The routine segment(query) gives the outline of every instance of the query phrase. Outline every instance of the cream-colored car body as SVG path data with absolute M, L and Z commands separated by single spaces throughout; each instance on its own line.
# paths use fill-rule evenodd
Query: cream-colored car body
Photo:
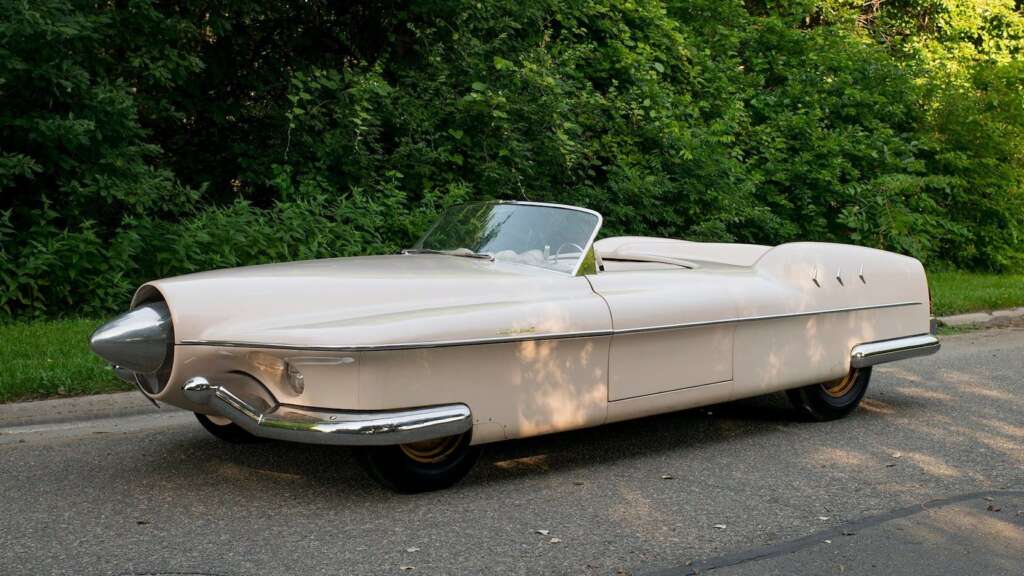
M 576 275 L 520 264 L 431 254 L 413 254 L 331 259 L 213 271 L 155 281 L 140 287 L 132 306 L 160 299 L 166 301 L 173 323 L 173 363 L 168 384 L 153 399 L 206 414 L 209 406 L 191 401 L 181 390 L 184 383 L 198 374 L 212 382 L 256 381 L 280 404 L 324 410 L 389 410 L 459 403 L 471 409 L 473 444 L 562 431 L 762 394 L 835 379 L 847 374 L 856 345 L 929 334 L 929 296 L 922 265 L 913 258 L 857 246 L 799 242 L 776 247 L 697 243 L 655 238 L 606 238 L 593 244 L 600 269 Z M 299 387 L 289 371 L 302 372 Z

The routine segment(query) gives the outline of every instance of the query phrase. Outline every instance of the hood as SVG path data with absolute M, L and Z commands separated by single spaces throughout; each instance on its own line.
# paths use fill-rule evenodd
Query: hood
M 586 279 L 523 265 L 441 255 L 393 255 L 328 259 L 210 271 L 150 282 L 137 292 L 133 306 L 154 298 L 153 289 L 160 293 L 170 309 L 176 344 L 221 343 L 307 347 L 335 347 L 478 339 L 521 330 L 556 332 L 607 328 L 608 317 L 592 319 L 570 317 L 565 304 L 584 296 L 595 297 Z

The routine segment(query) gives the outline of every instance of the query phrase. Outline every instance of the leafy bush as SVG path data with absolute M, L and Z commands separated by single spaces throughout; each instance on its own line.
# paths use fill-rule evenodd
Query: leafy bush
M 167 3 L 143 0 L 114 3 L 7 0 L 0 33 L 0 317 L 34 317 L 106 313 L 124 306 L 135 286 L 148 279 L 210 268 L 282 260 L 390 252 L 410 244 L 442 206 L 477 198 L 516 198 L 582 204 L 605 213 L 605 234 L 655 234 L 696 239 L 775 243 L 801 239 L 851 242 L 909 253 L 935 266 L 1004 270 L 1024 268 L 1024 60 L 1024 16 L 1013 0 L 899 0 L 882 4 L 829 0 L 784 3 L 725 0 L 558 1 L 281 2 Z

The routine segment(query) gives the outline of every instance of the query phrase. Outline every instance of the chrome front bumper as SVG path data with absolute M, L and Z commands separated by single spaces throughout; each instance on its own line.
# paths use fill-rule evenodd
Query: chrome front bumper
M 189 379 L 183 386 L 183 392 L 190 401 L 208 406 L 213 413 L 226 418 L 257 437 L 314 444 L 362 446 L 402 444 L 434 439 L 463 433 L 472 429 L 472 417 L 469 407 L 463 404 L 455 404 L 387 411 L 364 411 L 330 410 L 280 404 L 273 406 L 260 407 L 237 396 L 225 387 L 212 384 L 202 377 Z
M 854 347 L 851 353 L 851 368 L 862 368 L 878 364 L 933 354 L 940 349 L 940 342 L 935 336 L 928 334 L 863 344 Z

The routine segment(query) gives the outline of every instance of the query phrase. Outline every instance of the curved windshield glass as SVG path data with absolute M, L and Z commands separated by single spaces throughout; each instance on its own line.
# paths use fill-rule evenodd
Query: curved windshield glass
M 408 252 L 424 252 L 483 258 L 521 263 L 575 274 L 600 223 L 600 217 L 595 213 L 579 209 L 549 205 L 521 203 L 479 202 L 458 205 L 446 210 L 435 224 Z

